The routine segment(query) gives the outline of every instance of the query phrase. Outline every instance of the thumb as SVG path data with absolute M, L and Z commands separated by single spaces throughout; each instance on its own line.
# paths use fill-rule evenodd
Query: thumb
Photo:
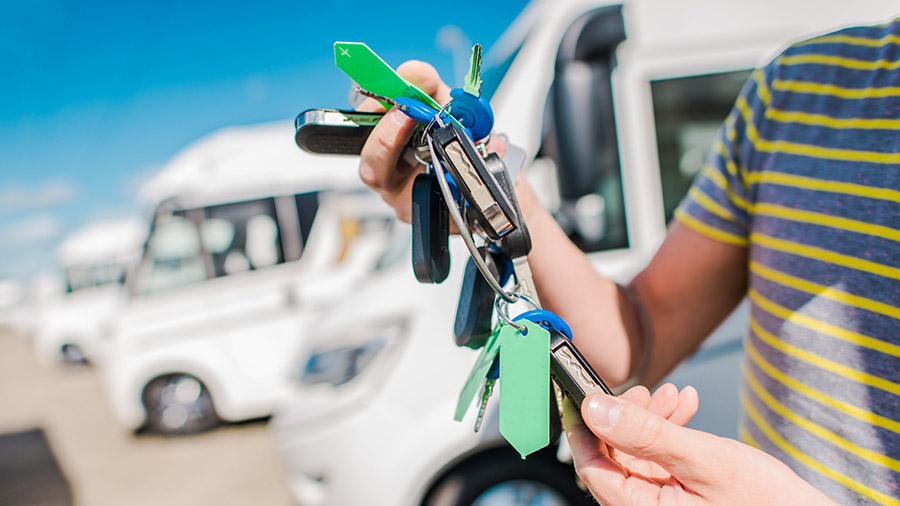
M 715 451 L 716 437 L 705 433 L 680 426 L 644 408 L 619 398 L 600 393 L 596 393 L 586 398 L 582 406 L 582 416 L 586 424 L 595 435 L 610 446 L 633 456 L 657 463 L 683 483 L 702 481 L 707 470 L 709 459 L 703 457 Z

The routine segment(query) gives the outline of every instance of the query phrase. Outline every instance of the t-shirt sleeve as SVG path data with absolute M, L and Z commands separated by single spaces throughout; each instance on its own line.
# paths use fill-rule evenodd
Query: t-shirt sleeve
M 743 88 L 730 113 L 718 131 L 715 142 L 701 170 L 695 179 L 689 191 L 675 212 L 675 218 L 684 225 L 713 239 L 740 246 L 747 246 L 750 232 L 750 222 L 753 204 L 749 172 L 755 154 L 754 141 L 758 139 L 759 125 L 765 115 L 765 110 L 770 100 L 767 76 L 771 75 L 771 68 L 767 67 L 753 72 Z

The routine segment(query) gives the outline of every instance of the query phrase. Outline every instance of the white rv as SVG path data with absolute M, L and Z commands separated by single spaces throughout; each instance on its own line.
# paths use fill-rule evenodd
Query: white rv
M 58 248 L 58 259 L 63 271 L 66 292 L 53 298 L 44 305 L 37 322 L 33 340 L 34 350 L 43 364 L 95 362 L 97 357 L 96 350 L 105 326 L 121 300 L 122 288 L 125 278 L 137 259 L 146 236 L 146 226 L 143 220 L 136 218 L 122 218 L 98 221 L 79 228 L 66 237 Z
M 296 354 L 313 320 L 334 298 L 344 294 L 389 254 L 391 215 L 380 199 L 362 189 L 355 162 L 350 158 L 312 156 L 301 152 L 294 143 L 292 123 L 285 122 L 221 129 L 184 148 L 140 193 L 145 200 L 157 202 L 143 255 L 127 287 L 129 293 L 109 331 L 103 374 L 115 415 L 129 428 L 147 427 L 170 435 L 207 429 L 222 420 L 233 421 L 267 416 L 286 395 Z
M 587 252 L 596 269 L 616 280 L 626 281 L 646 265 L 664 237 L 667 222 L 701 165 L 717 128 L 730 109 L 751 69 L 774 57 L 790 41 L 852 24 L 890 21 L 900 10 L 895 1 L 806 1 L 624 0 L 620 2 L 539 0 L 531 3 L 485 57 L 484 88 L 491 96 L 498 130 L 530 154 L 525 174 L 575 243 Z M 445 287 L 400 287 L 401 281 L 379 278 L 338 311 L 349 319 L 330 318 L 307 362 L 296 363 L 301 375 L 293 402 L 271 420 L 292 492 L 298 502 L 310 506 L 372 504 L 447 506 L 507 504 L 573 505 L 594 503 L 577 485 L 572 467 L 559 462 L 567 447 L 547 449 L 523 460 L 499 437 L 494 398 L 480 433 L 473 434 L 474 409 L 461 424 L 451 420 L 459 392 L 477 353 L 454 347 L 451 330 L 455 299 Z M 726 436 L 735 436 L 741 332 L 747 317 L 740 309 L 669 379 L 679 385 L 694 384 L 700 392 L 701 408 L 691 426 Z M 377 294 L 388 292 L 396 305 L 415 308 L 395 314 Z M 445 282 L 458 289 L 460 265 L 466 257 L 455 252 L 456 273 Z M 379 306 L 361 314 L 352 310 L 374 300 Z M 392 317 L 377 327 L 377 316 Z

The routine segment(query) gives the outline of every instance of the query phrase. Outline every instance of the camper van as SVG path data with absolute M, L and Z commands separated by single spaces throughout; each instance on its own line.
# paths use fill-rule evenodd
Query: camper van
M 57 251 L 65 285 L 65 292 L 51 299 L 43 308 L 33 337 L 33 345 L 39 361 L 46 365 L 65 363 L 76 364 L 96 361 L 99 355 L 96 351 L 106 324 L 121 300 L 123 282 L 139 255 L 147 232 L 145 222 L 137 217 L 104 220 L 88 224 L 69 234 L 61 243 Z
M 293 143 L 293 125 L 289 121 L 225 129 L 202 138 L 178 153 L 141 191 L 142 199 L 156 203 L 144 252 L 127 286 L 128 296 L 110 327 L 102 375 L 116 416 L 127 428 L 146 428 L 170 435 L 202 431 L 221 422 L 266 417 L 287 393 L 292 365 L 308 330 L 329 303 L 352 289 L 360 278 L 390 262 L 393 218 L 387 205 L 361 187 L 354 160 L 336 157 L 317 157 L 303 153 Z
M 626 0 L 621 2 L 536 0 L 529 5 L 486 55 L 483 91 L 489 94 L 496 118 L 495 129 L 529 154 L 524 174 L 573 241 L 586 252 L 597 270 L 617 281 L 627 281 L 647 264 L 662 241 L 673 211 L 686 192 L 751 69 L 766 63 L 791 41 L 857 23 L 885 22 L 898 15 L 895 1 L 823 2 L 759 0 L 752 2 L 719 2 L 712 0 Z M 340 506 L 371 503 L 399 505 L 458 506 L 502 504 L 595 505 L 576 481 L 564 442 L 523 459 L 499 436 L 496 394 L 489 404 L 481 432 L 473 433 L 474 408 L 460 424 L 452 420 L 457 398 L 477 353 L 454 347 L 451 329 L 456 294 L 445 287 L 423 286 L 409 301 L 398 295 L 393 301 L 416 308 L 395 316 L 386 306 L 341 322 L 329 317 L 306 361 L 295 364 L 300 376 L 292 402 L 274 416 L 272 424 L 292 494 L 300 504 Z M 678 386 L 694 385 L 700 393 L 700 411 L 690 426 L 730 437 L 736 436 L 741 331 L 746 325 L 746 306 L 742 306 L 717 329 L 697 354 L 668 378 Z M 405 294 L 414 287 L 391 289 L 396 280 L 375 278 L 339 311 L 348 314 L 382 292 Z M 397 324 L 385 323 L 384 332 L 374 331 L 378 314 Z M 459 288 L 458 272 L 444 283 Z M 360 360 L 324 360 L 348 354 Z M 455 270 L 466 256 L 454 253 Z

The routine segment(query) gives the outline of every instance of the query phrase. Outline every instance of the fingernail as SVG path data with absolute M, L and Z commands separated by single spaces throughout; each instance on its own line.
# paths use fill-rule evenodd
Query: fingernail
M 401 126 L 405 126 L 410 119 L 407 115 L 398 109 L 393 109 L 387 114 L 392 117 L 390 118 L 394 121 Z
M 609 429 L 613 428 L 621 417 L 623 406 L 613 398 L 604 394 L 597 394 L 590 399 L 588 405 L 587 413 L 590 423 L 594 426 L 600 429 Z

